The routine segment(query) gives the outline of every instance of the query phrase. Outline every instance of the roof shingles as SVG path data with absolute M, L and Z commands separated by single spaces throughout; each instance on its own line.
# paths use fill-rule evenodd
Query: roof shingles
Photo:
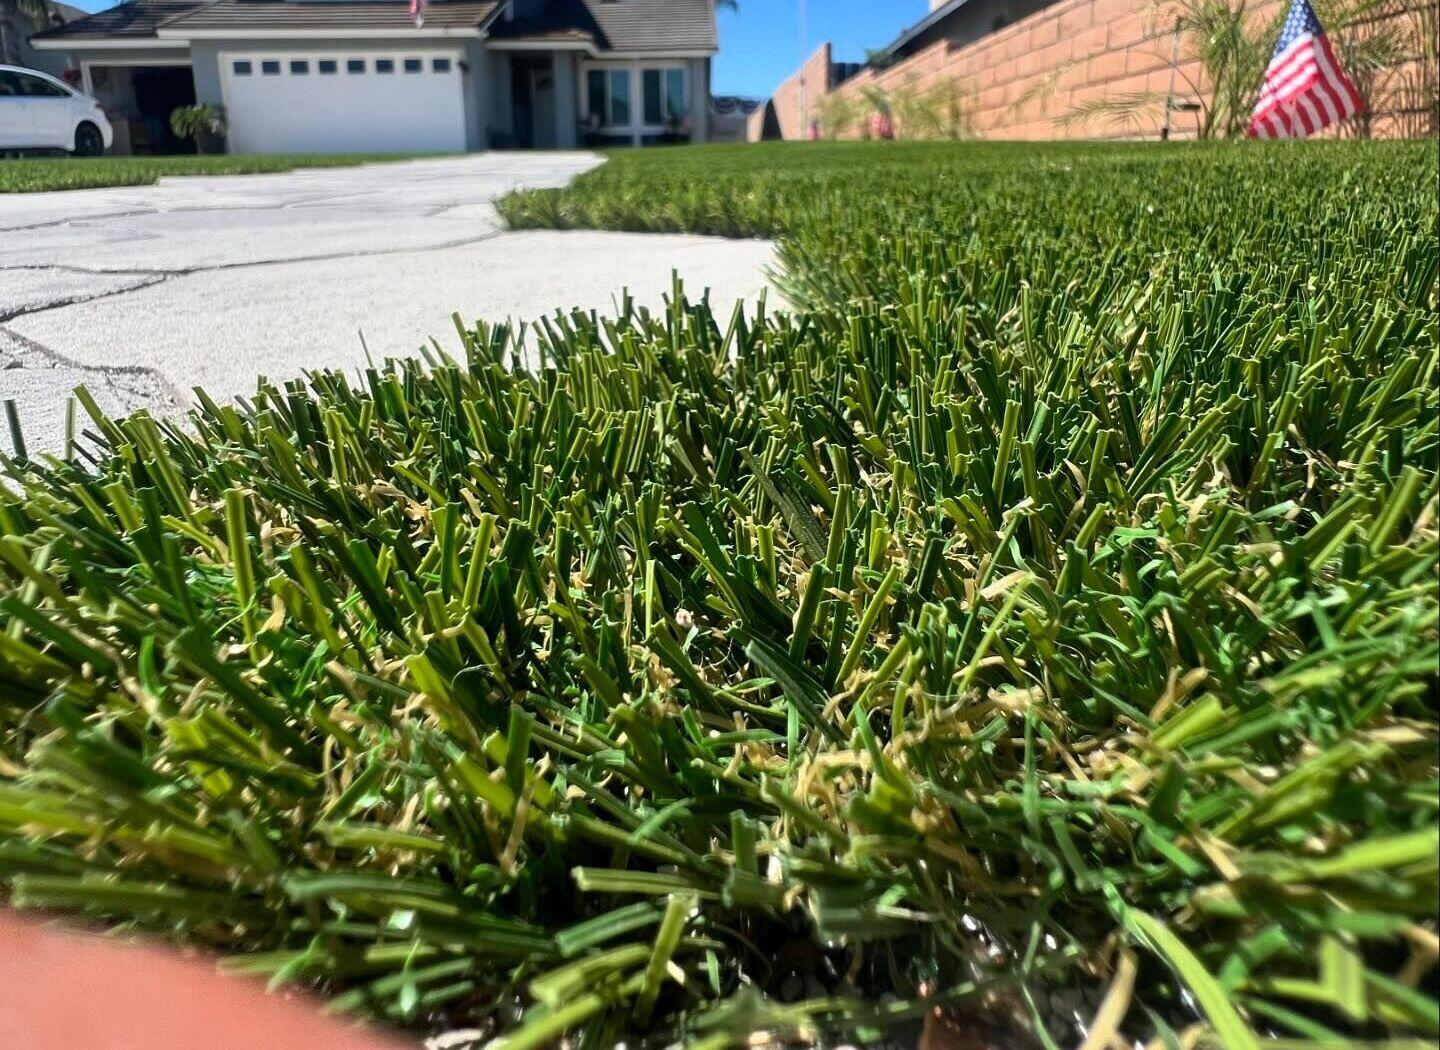
M 502 19 L 504 0 L 434 0 L 425 8 L 424 29 L 486 28 L 497 40 L 518 39 L 590 43 L 599 52 L 644 54 L 709 53 L 718 48 L 712 0 L 551 0 L 533 17 Z M 413 27 L 407 0 L 209 0 L 129 0 L 115 7 L 40 34 L 38 38 L 90 39 L 155 37 L 162 27 L 166 36 L 182 37 L 186 31 L 298 30 L 303 31 L 389 29 Z
M 415 28 L 406 0 L 327 0 L 323 2 L 306 2 L 302 0 L 215 0 L 163 24 L 164 31 L 183 35 L 187 31 L 240 30 L 280 30 L 293 29 L 306 31 Z M 426 6 L 423 29 L 460 29 L 481 27 L 499 13 L 503 0 L 438 0 Z
M 162 23 L 203 6 L 203 0 L 129 0 L 114 7 L 101 11 L 34 35 L 31 39 L 104 39 L 113 38 L 126 39 L 154 37 L 156 28 Z
M 602 48 L 616 52 L 715 51 L 718 46 L 712 0 L 582 0 L 599 28 L 602 37 L 598 42 Z

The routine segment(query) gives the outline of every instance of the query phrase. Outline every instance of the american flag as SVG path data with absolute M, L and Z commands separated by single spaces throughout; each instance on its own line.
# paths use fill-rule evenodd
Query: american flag
M 418 28 L 423 26 L 424 18 L 424 14 L 427 4 L 426 0 L 410 0 L 409 11 L 414 24 Z
M 1342 70 L 1326 34 L 1308 0 L 1293 0 L 1285 23 L 1265 75 L 1260 94 L 1248 131 L 1252 138 L 1303 138 L 1359 112 L 1363 104 L 1357 89 Z

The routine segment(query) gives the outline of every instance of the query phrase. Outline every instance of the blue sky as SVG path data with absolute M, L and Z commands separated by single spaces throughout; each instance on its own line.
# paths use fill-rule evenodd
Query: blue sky
M 836 60 L 861 61 L 867 48 L 878 48 L 890 42 L 902 29 L 921 19 L 928 10 L 927 0 L 809 0 L 806 39 L 800 39 L 799 0 L 740 0 L 738 12 L 720 11 L 721 52 L 714 64 L 713 89 L 717 94 L 735 94 L 765 97 L 798 66 L 802 57 L 828 38 L 835 46 Z M 76 6 L 93 11 L 113 6 L 112 0 L 67 0 Z
M 834 45 L 836 61 L 860 61 L 867 50 L 882 47 L 894 39 L 902 29 L 922 19 L 929 9 L 928 0 L 808 0 L 806 40 L 801 39 L 798 12 L 799 0 L 739 0 L 739 12 L 721 10 L 718 15 L 722 49 L 714 64 L 713 87 L 715 93 L 768 97 L 776 86 L 797 68 L 802 58 L 828 39 Z

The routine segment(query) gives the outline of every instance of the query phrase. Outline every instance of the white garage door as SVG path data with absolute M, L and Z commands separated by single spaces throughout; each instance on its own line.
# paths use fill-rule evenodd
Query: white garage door
M 220 60 L 229 125 L 229 150 L 237 153 L 376 152 L 464 150 L 466 141 L 459 51 L 395 51 L 304 54 L 221 53 Z

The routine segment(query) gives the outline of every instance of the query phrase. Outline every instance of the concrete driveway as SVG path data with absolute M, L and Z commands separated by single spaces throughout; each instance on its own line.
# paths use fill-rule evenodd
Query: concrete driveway
M 413 354 L 433 337 L 450 350 L 458 346 L 451 318 L 532 320 L 560 309 L 610 310 L 623 288 L 643 304 L 659 308 L 676 269 L 694 297 L 707 289 L 720 310 L 760 295 L 773 254 L 771 243 L 685 236 L 573 232 L 505 232 L 491 202 L 515 187 L 558 186 L 601 162 L 595 155 L 576 153 L 491 154 L 256 176 L 166 178 L 155 186 L 0 196 L 0 399 L 16 398 L 30 451 L 55 450 L 62 444 L 64 408 L 70 389 L 83 382 L 109 412 L 183 410 L 197 385 L 219 400 L 252 393 L 259 375 L 282 381 L 313 368 L 363 366 L 366 346 L 374 359 Z

